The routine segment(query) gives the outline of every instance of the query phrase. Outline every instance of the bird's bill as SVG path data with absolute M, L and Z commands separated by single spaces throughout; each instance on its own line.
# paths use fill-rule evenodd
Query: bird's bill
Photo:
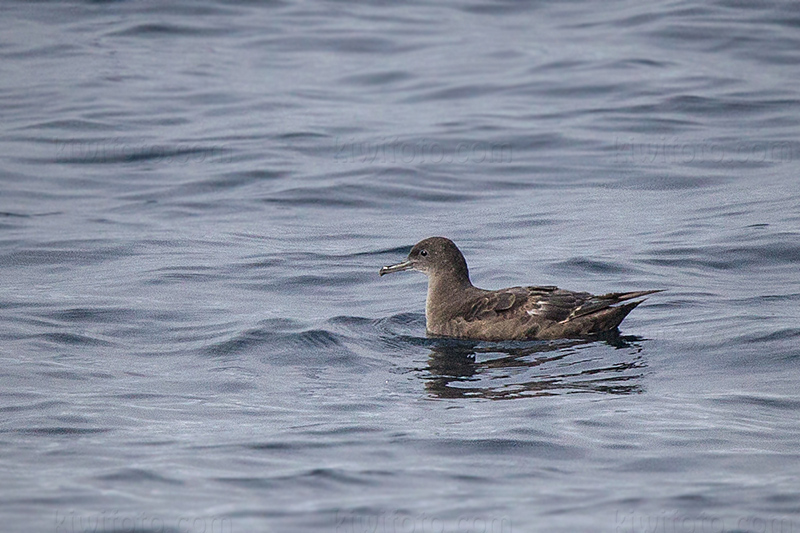
M 382 267 L 379 272 L 380 276 L 391 273 L 408 270 L 412 268 L 412 261 L 408 260 L 397 264 Z

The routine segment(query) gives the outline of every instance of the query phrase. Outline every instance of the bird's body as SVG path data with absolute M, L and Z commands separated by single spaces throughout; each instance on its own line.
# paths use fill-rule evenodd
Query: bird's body
M 420 242 L 413 247 L 406 262 L 382 268 L 380 274 L 412 269 L 426 273 L 429 278 L 426 306 L 426 330 L 431 335 L 492 341 L 546 339 L 587 337 L 615 330 L 629 312 L 639 304 L 641 300 L 615 305 L 659 291 L 655 290 L 605 294 L 597 297 L 586 292 L 572 292 L 552 286 L 522 286 L 490 291 L 472 286 L 464 257 L 453 242 L 443 237 L 431 237 Z

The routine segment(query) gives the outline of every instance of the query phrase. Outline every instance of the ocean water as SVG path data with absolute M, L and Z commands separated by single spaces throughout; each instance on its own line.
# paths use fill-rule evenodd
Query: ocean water
M 792 1 L 556 2 L 469 1 L 417 2 L 187 0 L 172 2 L 4 2 L 0 10 L 0 517 L 3 531 L 154 532 L 785 532 L 800 531 L 800 50 L 800 14 Z M 593 342 L 478 343 L 425 338 L 425 277 L 413 272 L 378 278 L 379 267 L 401 260 L 416 241 L 431 235 L 448 235 L 464 250 L 476 285 L 487 288 L 538 283 L 594 292 L 661 288 L 624 321 L 619 338 Z

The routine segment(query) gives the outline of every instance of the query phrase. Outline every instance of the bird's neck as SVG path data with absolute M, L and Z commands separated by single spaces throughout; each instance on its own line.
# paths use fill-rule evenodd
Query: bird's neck
M 442 335 L 441 328 L 442 324 L 457 316 L 461 310 L 460 306 L 463 301 L 463 295 L 465 291 L 477 290 L 470 281 L 469 277 L 455 273 L 444 272 L 429 276 L 426 304 L 426 319 L 428 332 Z

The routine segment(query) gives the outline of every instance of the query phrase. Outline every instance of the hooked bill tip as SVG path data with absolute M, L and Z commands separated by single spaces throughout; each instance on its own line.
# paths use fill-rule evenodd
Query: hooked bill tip
M 379 271 L 379 275 L 382 276 L 386 274 L 410 269 L 412 265 L 410 261 L 405 261 L 394 265 L 384 266 Z

